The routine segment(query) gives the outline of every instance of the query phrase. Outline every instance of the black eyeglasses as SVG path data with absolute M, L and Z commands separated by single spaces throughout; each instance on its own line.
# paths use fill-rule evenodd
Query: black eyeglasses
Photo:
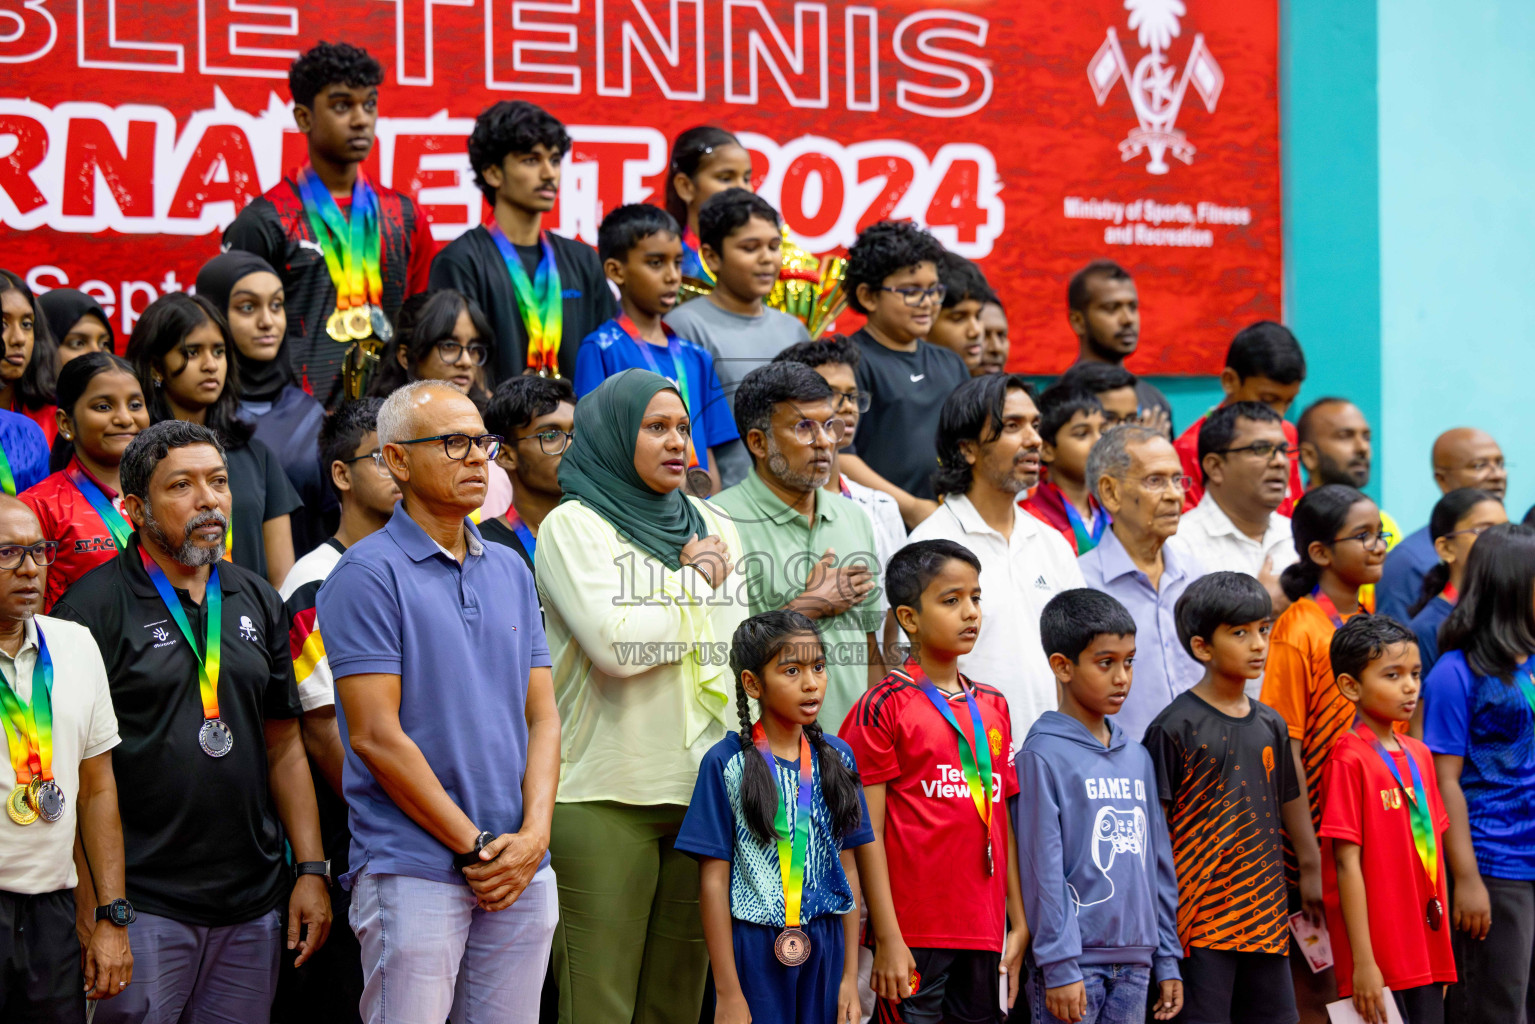
M 894 293 L 901 296 L 907 306 L 920 307 L 930 300 L 941 304 L 947 292 L 946 285 L 938 284 L 924 289 L 912 286 L 899 288 L 882 286 L 880 290 Z
M 549 455 L 558 455 L 563 453 L 573 442 L 574 433 L 551 428 L 536 433 L 516 438 L 517 443 L 537 439 L 544 454 Z
M 0 569 L 12 570 L 19 569 L 29 554 L 37 566 L 46 567 L 54 562 L 59 545 L 57 541 L 45 540 L 29 546 L 23 545 L 0 545 Z
M 1360 543 L 1364 548 L 1389 547 L 1395 535 L 1389 531 L 1382 531 L 1378 533 L 1367 530 L 1364 530 L 1356 534 L 1333 539 L 1332 544 L 1336 544 L 1351 541 Z
M 436 342 L 435 347 L 442 361 L 449 366 L 458 363 L 463 352 L 467 350 L 474 366 L 484 366 L 488 357 L 488 346 L 482 343 L 472 343 L 465 345 L 455 340 L 447 339 Z
M 457 461 L 465 459 L 469 453 L 471 446 L 478 446 L 484 453 L 487 459 L 495 458 L 504 439 L 502 435 L 488 433 L 483 435 L 476 436 L 460 433 L 452 433 L 393 442 L 403 445 L 440 442 L 448 458 Z
M 1277 454 L 1287 459 L 1291 459 L 1295 457 L 1298 451 L 1297 447 L 1286 443 L 1277 444 L 1267 441 L 1260 441 L 1244 446 L 1218 450 L 1216 454 L 1231 454 L 1245 452 L 1250 453 L 1262 460 L 1267 461 L 1273 458 Z
M 865 413 L 870 409 L 872 401 L 872 393 L 855 389 L 850 391 L 833 391 L 836 407 L 840 409 L 844 402 L 850 404 L 861 413 Z

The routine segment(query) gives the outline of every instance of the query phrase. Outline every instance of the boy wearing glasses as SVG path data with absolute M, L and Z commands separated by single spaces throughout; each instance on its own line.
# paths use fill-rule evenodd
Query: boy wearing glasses
M 1259 321 L 1238 332 L 1229 347 L 1219 381 L 1225 396 L 1219 409 L 1241 402 L 1262 403 L 1283 418 L 1296 397 L 1306 377 L 1306 362 L 1298 341 L 1288 328 L 1272 321 Z M 1184 431 L 1175 443 L 1184 467 L 1195 484 L 1185 497 L 1185 510 L 1193 509 L 1203 496 L 1200 468 L 1202 461 L 1198 440 L 1207 414 Z M 1294 503 L 1303 493 L 1298 459 L 1291 460 L 1287 492 L 1278 509 L 1280 515 L 1289 516 Z M 1287 421 L 1281 421 L 1286 443 L 1296 450 L 1299 444 L 1296 427 Z
M 931 480 L 935 465 L 935 446 L 940 409 L 950 393 L 970 378 L 964 359 L 947 349 L 924 342 L 947 295 L 937 270 L 945 251 L 930 234 L 910 222 L 883 221 L 863 231 L 849 251 L 844 285 L 850 306 L 868 318 L 865 327 L 854 335 L 862 357 L 857 372 L 858 388 L 871 394 L 871 405 L 864 418 L 864 433 L 857 445 L 857 461 L 850 461 L 847 475 L 895 496 L 909 527 L 919 523 L 936 508 Z
M 621 310 L 584 339 L 577 357 L 575 392 L 579 398 L 596 389 L 605 379 L 624 370 L 638 368 L 657 373 L 676 384 L 688 408 L 691 424 L 687 491 L 703 498 L 721 489 L 720 473 L 710 450 L 738 437 L 710 352 L 679 333 L 661 318 L 676 305 L 681 278 L 682 248 L 679 226 L 668 212 L 648 204 L 632 204 L 618 208 L 605 217 L 599 230 L 599 252 L 607 278 L 619 291 Z
M 885 615 L 877 585 L 880 569 L 872 522 L 848 498 L 826 492 L 837 447 L 847 432 L 832 387 L 814 369 L 796 362 L 773 362 L 746 375 L 735 395 L 735 420 L 755 466 L 745 480 L 719 494 L 714 504 L 732 518 L 742 543 L 735 570 L 743 576 L 752 616 L 785 607 L 815 619 L 826 650 L 827 689 L 817 717 L 824 722 L 840 722 L 860 695 L 885 676 L 876 636 Z
M 488 430 L 505 438 L 494 462 L 512 479 L 512 506 L 501 516 L 480 521 L 480 533 L 485 540 L 506 545 L 516 551 L 532 572 L 539 528 L 545 517 L 563 498 L 557 474 L 564 454 L 573 438 L 575 391 L 566 379 L 523 375 L 499 384 L 483 416 Z

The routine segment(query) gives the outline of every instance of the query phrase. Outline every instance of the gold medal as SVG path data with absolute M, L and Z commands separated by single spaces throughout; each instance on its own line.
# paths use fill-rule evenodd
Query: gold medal
M 372 322 L 367 306 L 357 306 L 346 311 L 344 315 L 345 330 L 350 340 L 361 341 L 366 340 L 373 336 Z
M 326 325 L 327 332 L 332 339 L 338 342 L 347 343 L 354 339 L 349 336 L 345 323 L 345 315 L 338 309 L 331 314 L 327 320 Z
M 11 792 L 6 802 L 6 810 L 12 821 L 19 825 L 23 826 L 31 824 L 37 820 L 39 816 L 37 811 L 31 805 L 28 798 L 28 787 L 23 785 L 17 785 Z
M 42 780 L 40 776 L 33 776 L 27 787 L 26 801 L 35 811 L 39 806 L 39 795 L 42 785 Z

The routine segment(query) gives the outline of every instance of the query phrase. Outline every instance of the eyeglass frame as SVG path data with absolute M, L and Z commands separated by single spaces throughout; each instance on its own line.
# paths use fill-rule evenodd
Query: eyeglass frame
M 488 433 L 476 436 L 460 432 L 430 436 L 391 442 L 391 444 L 406 445 L 435 442 L 441 442 L 445 456 L 453 461 L 464 461 L 472 448 L 479 447 L 485 454 L 487 461 L 494 459 L 505 439 L 503 435 Z M 466 438 L 469 443 L 462 456 L 453 457 L 448 448 L 449 441 L 456 437 Z M 493 439 L 489 448 L 483 442 L 487 438 Z
M 444 364 L 450 366 L 457 365 L 462 354 L 467 351 L 471 354 L 471 364 L 477 368 L 482 367 L 488 362 L 490 350 L 488 345 L 483 342 L 478 342 L 466 344 L 450 338 L 434 341 L 433 346 Z M 459 349 L 459 353 L 451 357 L 444 351 L 444 347 L 455 347 Z M 476 361 L 474 354 L 477 349 L 482 357 Z
M 833 389 L 834 408 L 840 409 L 843 402 L 848 402 L 860 413 L 867 413 L 872 406 L 872 392 L 855 389 L 851 391 L 840 391 Z
M 1163 493 L 1171 483 L 1180 493 L 1186 493 L 1193 484 L 1193 479 L 1190 475 L 1182 473 L 1174 474 L 1149 474 L 1138 481 L 1139 485 L 1145 490 L 1157 493 Z M 1156 477 L 1163 477 L 1167 482 L 1161 486 L 1153 488 L 1148 481 Z
M 1388 530 L 1382 530 L 1371 539 L 1367 539 L 1368 531 L 1366 530 L 1360 533 L 1343 537 L 1334 538 L 1326 543 L 1331 546 L 1348 541 L 1360 542 L 1366 550 L 1381 546 L 1390 547 L 1391 543 L 1395 538 L 1395 534 Z
M 917 289 L 913 286 L 898 288 L 881 285 L 878 290 L 900 295 L 907 306 L 913 308 L 918 308 L 925 304 L 930 299 L 941 305 L 947 293 L 947 287 L 942 284 L 936 284 L 924 289 Z
M 1447 539 L 1468 534 L 1478 538 L 1495 525 L 1502 525 L 1500 524 L 1482 524 L 1477 526 L 1459 530 L 1455 530 L 1442 535 L 1440 539 Z
M 0 570 L 14 571 L 20 568 L 30 556 L 37 568 L 45 568 L 53 564 L 56 559 L 59 546 L 59 542 L 51 540 L 43 540 L 31 545 L 12 544 L 8 545 L 0 545 L 0 553 L 7 548 L 13 548 L 19 550 L 21 554 L 14 565 L 7 565 L 0 559 Z M 44 561 L 38 557 L 39 549 L 49 551 L 48 559 Z
M 514 441 L 519 444 L 528 440 L 539 440 L 542 453 L 551 456 L 563 454 L 573 444 L 574 436 L 574 431 L 565 431 L 550 427 L 529 435 L 521 436 L 514 436 Z M 542 439 L 547 434 L 556 434 L 563 435 L 565 439 L 565 445 L 558 451 L 550 452 Z
M 847 421 L 838 416 L 832 416 L 823 422 L 807 417 L 803 417 L 792 426 L 791 431 L 796 441 L 802 444 L 811 445 L 816 443 L 817 434 L 825 436 L 833 445 L 839 442 L 847 435 Z M 800 428 L 806 424 L 812 424 L 809 438 L 802 436 Z M 833 437 L 832 428 L 833 423 L 840 425 L 841 429 L 837 435 Z
M 1251 453 L 1267 461 L 1271 461 L 1275 453 L 1282 452 L 1284 458 L 1287 462 L 1298 456 L 1299 449 L 1298 445 L 1291 445 L 1287 442 L 1275 445 L 1267 441 L 1258 441 L 1244 446 L 1215 450 L 1213 454 L 1227 455 L 1242 452 Z M 1261 446 L 1272 446 L 1270 453 L 1266 456 L 1259 455 L 1256 449 Z

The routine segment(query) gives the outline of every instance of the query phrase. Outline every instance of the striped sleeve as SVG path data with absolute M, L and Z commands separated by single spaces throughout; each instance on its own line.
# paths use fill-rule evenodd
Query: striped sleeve
M 334 680 L 332 676 L 316 614 L 316 597 L 323 580 L 315 580 L 300 587 L 290 595 L 284 605 L 290 622 L 289 647 L 302 708 L 305 712 L 335 704 Z

